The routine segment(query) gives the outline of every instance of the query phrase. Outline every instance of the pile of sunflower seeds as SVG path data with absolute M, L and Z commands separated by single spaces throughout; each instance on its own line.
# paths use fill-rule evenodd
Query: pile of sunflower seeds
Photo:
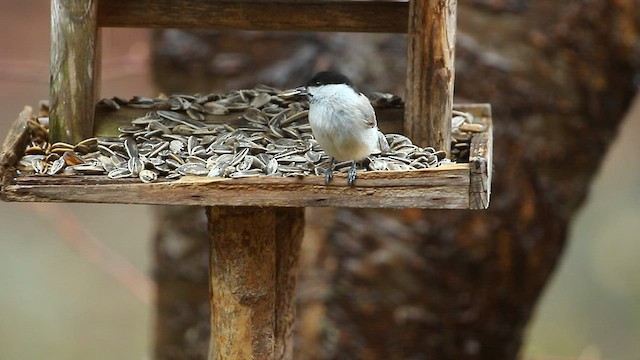
M 132 120 L 130 125 L 119 127 L 120 136 L 116 138 L 91 138 L 74 145 L 63 143 L 48 144 L 46 127 L 48 119 L 43 117 L 28 124 L 33 138 L 17 168 L 22 172 L 52 175 L 107 175 L 110 179 L 137 178 L 144 182 L 153 182 L 161 178 L 169 180 L 187 176 L 200 176 L 237 178 L 261 176 L 303 176 L 324 174 L 330 160 L 315 141 L 307 118 L 308 106 L 307 100 L 267 86 L 259 86 L 253 89 L 233 91 L 227 94 L 161 96 L 155 99 L 140 97 L 124 100 L 119 98 L 103 99 L 99 105 L 111 111 L 117 111 L 123 107 L 148 109 L 146 115 Z M 407 137 L 397 134 L 385 134 L 391 149 L 370 155 L 360 165 L 357 171 L 378 170 L 411 170 L 435 167 L 452 161 L 444 158 L 446 153 L 416 146 Z M 470 114 L 456 112 L 452 121 L 452 133 L 455 144 L 452 148 L 453 160 L 468 156 L 470 133 L 481 131 Z M 389 94 L 374 93 L 371 101 L 377 106 L 395 106 L 400 99 Z M 235 113 L 243 119 L 237 125 L 215 122 L 216 117 Z M 348 172 L 350 161 L 335 164 L 335 171 Z

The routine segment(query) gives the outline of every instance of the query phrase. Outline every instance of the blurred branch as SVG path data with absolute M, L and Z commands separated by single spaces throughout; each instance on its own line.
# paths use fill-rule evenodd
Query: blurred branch
M 154 301 L 154 295 L 156 291 L 156 285 L 154 281 L 135 267 L 125 258 L 102 242 L 84 226 L 73 212 L 63 205 L 57 204 L 28 204 L 23 205 L 51 225 L 67 245 L 77 252 L 90 263 L 114 278 L 116 282 L 125 288 L 146 305 L 152 305 Z

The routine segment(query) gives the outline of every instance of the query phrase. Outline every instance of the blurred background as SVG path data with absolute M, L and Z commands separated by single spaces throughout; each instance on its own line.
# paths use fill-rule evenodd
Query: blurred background
M 153 325 L 153 286 L 150 272 L 152 216 L 151 208 L 146 206 L 73 204 L 34 204 L 0 203 L 0 359 L 149 359 Z M 634 107 L 623 123 L 618 137 L 593 184 L 590 196 L 573 223 L 564 257 L 538 306 L 537 313 L 529 328 L 523 356 L 530 359 L 638 359 L 640 352 L 640 250 L 640 167 L 636 137 L 640 134 L 640 100 L 636 99 Z M 38 101 L 48 97 L 49 15 L 51 6 L 47 0 L 24 0 L 19 2 L 5 1 L 0 4 L 0 29 L 4 35 L 0 39 L 0 134 L 2 139 L 24 105 L 37 106 Z M 149 32 L 145 30 L 105 29 L 103 33 L 102 96 L 154 95 L 149 66 L 150 49 Z

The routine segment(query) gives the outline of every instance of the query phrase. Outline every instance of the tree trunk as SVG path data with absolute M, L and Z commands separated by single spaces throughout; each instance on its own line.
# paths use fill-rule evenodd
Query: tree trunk
M 542 290 L 562 253 L 570 220 L 584 200 L 593 177 L 634 94 L 633 76 L 640 71 L 639 55 L 640 3 L 636 0 L 605 0 L 579 1 L 470 0 L 458 2 L 458 41 L 456 49 L 456 96 L 460 99 L 493 104 L 495 135 L 493 197 L 489 211 L 459 211 L 310 209 L 302 249 L 298 323 L 294 359 L 513 359 L 517 356 L 524 330 Z M 406 37 L 393 35 L 218 33 L 169 30 L 156 33 L 154 60 L 156 77 L 163 91 L 209 91 L 216 88 L 243 88 L 262 82 L 277 86 L 297 86 L 317 70 L 333 67 L 348 73 L 364 91 L 379 90 L 400 93 L 404 87 Z M 210 318 L 200 310 L 208 308 L 206 276 L 201 257 L 207 256 L 204 215 L 196 215 L 203 241 L 191 241 L 193 228 L 184 226 L 168 231 L 165 222 L 184 217 L 173 213 L 159 221 L 157 264 L 160 299 L 156 359 L 195 358 L 207 350 L 201 335 Z M 161 254 L 172 251 L 185 256 L 172 257 L 172 267 Z M 174 356 L 178 348 L 194 356 Z

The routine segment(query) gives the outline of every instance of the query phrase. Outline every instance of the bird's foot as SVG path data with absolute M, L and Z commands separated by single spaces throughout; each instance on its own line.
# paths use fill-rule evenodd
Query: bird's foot
M 333 170 L 330 168 L 326 170 L 324 177 L 325 183 L 326 185 L 330 183 L 332 181 L 333 177 Z
M 333 177 L 333 173 L 334 159 L 332 158 L 330 162 L 329 166 L 325 172 L 324 178 L 325 182 L 326 185 L 330 183 L 332 181 Z
M 348 185 L 353 186 L 355 185 L 356 175 L 356 163 L 357 162 L 353 161 L 348 173 Z

